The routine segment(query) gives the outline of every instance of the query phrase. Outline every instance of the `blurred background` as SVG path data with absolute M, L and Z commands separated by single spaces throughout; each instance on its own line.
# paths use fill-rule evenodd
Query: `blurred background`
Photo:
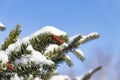
M 54 26 L 59 29 L 64 31 L 67 32 L 70 37 L 75 35 L 79 33 L 85 35 L 86 35 L 92 32 L 97 32 L 100 34 L 100 38 L 97 39 L 84 44 L 79 47 L 84 53 L 86 59 L 83 63 L 71 53 L 67 53 L 71 56 L 74 66 L 70 67 L 69 67 L 64 63 L 60 64 L 57 70 L 61 74 L 68 75 L 72 78 L 76 76 L 79 76 L 86 73 L 90 70 L 95 68 L 100 65 L 102 65 L 102 70 L 101 70 L 92 76 L 91 80 L 120 80 L 120 75 L 119 77 L 120 71 L 120 57 L 119 59 L 120 53 L 120 48 L 119 50 L 120 44 L 120 30 L 119 32 L 120 26 L 120 0 L 0 0 L 0 22 L 1 22 L 6 26 L 6 30 L 4 31 L 0 31 L 0 44 L 3 44 L 2 43 L 9 34 L 9 33 L 16 25 L 17 24 L 21 24 L 22 26 L 22 32 L 20 36 L 20 39 L 33 33 L 34 32 L 47 25 Z

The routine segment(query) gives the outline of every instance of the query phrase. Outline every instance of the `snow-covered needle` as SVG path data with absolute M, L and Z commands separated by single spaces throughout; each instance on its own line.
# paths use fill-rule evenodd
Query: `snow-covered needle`
M 76 56 L 80 58 L 80 60 L 84 61 L 85 58 L 83 53 L 80 49 L 76 49 L 72 51 Z
M 5 30 L 5 25 L 0 22 L 0 30 Z

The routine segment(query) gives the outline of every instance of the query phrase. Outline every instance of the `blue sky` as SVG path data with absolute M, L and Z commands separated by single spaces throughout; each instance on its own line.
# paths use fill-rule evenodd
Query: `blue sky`
M 101 37 L 98 39 L 85 44 L 80 47 L 85 54 L 86 58 L 89 60 L 93 59 L 94 58 L 93 49 L 97 47 L 99 47 L 106 51 L 112 48 L 112 49 L 114 53 L 111 53 L 114 58 L 114 59 L 112 62 L 114 65 L 117 59 L 118 61 L 119 51 L 119 47 L 120 41 L 119 42 L 120 35 L 119 37 L 120 31 L 119 32 L 120 26 L 120 0 L 33 0 L 0 0 L 0 22 L 2 22 L 6 27 L 7 28 L 6 31 L 2 32 L 0 32 L 0 43 L 1 41 L 1 44 L 5 37 L 7 37 L 11 29 L 13 29 L 16 24 L 21 24 L 22 26 L 22 32 L 20 38 L 22 38 L 30 34 L 43 27 L 43 26 L 50 25 L 54 26 L 62 30 L 67 32 L 69 36 L 72 36 L 79 33 L 87 35 L 87 34 L 92 32 L 96 32 L 100 33 Z M 73 68 L 77 68 L 78 64 L 79 66 L 79 62 L 82 67 L 83 62 L 82 64 L 78 59 L 74 59 L 74 62 L 77 62 Z M 78 69 L 76 69 L 76 71 L 80 70 Z M 80 72 L 76 72 L 79 74 Z

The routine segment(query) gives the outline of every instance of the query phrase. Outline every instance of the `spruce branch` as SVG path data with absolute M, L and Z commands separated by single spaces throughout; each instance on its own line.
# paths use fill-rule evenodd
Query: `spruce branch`
M 45 47 L 49 45 L 50 44 L 58 44 L 58 42 L 56 42 L 56 39 L 55 41 L 53 36 L 55 36 L 51 33 L 49 32 L 45 32 L 47 33 L 39 34 L 40 35 L 33 37 L 35 38 L 30 38 L 29 40 L 32 45 L 34 49 L 42 53 L 45 51 Z M 59 36 L 60 38 L 61 39 L 65 42 L 68 42 L 68 36 L 66 35 L 63 35 Z
M 32 62 L 31 63 L 25 64 L 21 64 L 15 65 L 15 71 L 17 72 L 18 76 L 22 76 L 27 77 L 30 75 L 28 74 L 33 74 L 35 76 L 41 75 L 40 71 L 39 70 L 40 66 L 35 64 Z
M 102 68 L 102 66 L 98 66 L 98 67 L 94 69 L 90 72 L 84 75 L 85 76 L 81 79 L 84 80 L 89 80 L 93 75 L 94 74 Z
M 41 57 L 38 55 L 38 53 L 42 55 L 43 56 L 42 54 L 37 51 L 35 51 L 32 49 L 32 44 L 31 46 L 28 42 L 27 44 L 20 42 L 22 43 L 18 45 L 20 46 L 18 46 L 11 51 L 8 52 L 10 52 L 9 57 L 9 61 L 15 65 L 15 71 L 18 75 L 19 76 L 28 77 L 29 75 L 30 74 L 31 74 L 35 77 L 41 75 L 41 78 L 44 79 L 48 78 L 48 75 L 52 73 L 50 72 L 53 72 L 54 68 L 55 69 L 53 64 L 52 61 L 48 61 L 47 58 L 46 61 L 47 62 L 42 62 L 42 60 L 40 64 L 40 62 L 35 63 L 34 60 L 33 62 L 29 60 L 33 60 L 33 59 L 29 57 L 27 57 L 27 55 L 32 57 L 33 53 L 33 50 L 35 55 L 36 53 L 39 57 L 40 59 Z M 22 60 L 24 61 L 25 58 L 26 60 L 26 62 L 20 62 L 22 61 L 20 60 L 24 59 Z M 30 64 L 26 64 L 26 63 L 27 62 Z M 46 60 L 44 59 L 46 58 L 41 58 L 43 59 Z M 47 61 L 49 64 L 48 66 Z M 15 45 L 14 43 L 13 46 Z
M 18 75 L 18 77 L 24 77 L 25 80 L 28 79 L 28 78 L 31 74 L 33 77 L 32 79 L 36 77 L 40 77 L 43 80 L 47 80 L 51 77 L 53 73 L 56 68 L 60 63 L 65 61 L 68 65 L 68 66 L 72 66 L 73 63 L 72 62 L 70 58 L 66 53 L 67 53 L 70 51 L 75 55 L 81 60 L 84 61 L 85 58 L 83 54 L 78 48 L 80 45 L 91 40 L 95 39 L 99 37 L 99 35 L 98 33 L 94 33 L 87 35 L 89 36 L 78 35 L 74 37 L 71 39 L 69 39 L 68 35 L 64 32 L 57 29 L 53 27 L 46 27 L 21 40 L 22 41 L 17 41 L 17 37 L 18 38 L 21 31 L 20 29 L 20 25 L 17 25 L 15 29 L 11 31 L 9 36 L 6 40 L 2 46 L 1 50 L 5 50 L 4 51 L 8 57 L 10 65 L 7 64 L 6 66 L 8 71 L 12 71 L 10 72 Z M 1 77 L 4 75 L 12 77 L 10 76 L 13 76 L 9 74 L 7 75 L 6 75 L 4 70 L 0 70 L 3 72 L 0 76 Z M 99 68 L 94 70 L 88 75 L 91 75 L 95 73 Z M 1 67 L 0 69 L 2 69 Z M 8 80 L 10 80 L 9 78 Z
M 21 31 L 20 29 L 21 25 L 17 24 L 19 25 L 16 25 L 15 29 L 12 30 L 9 35 L 7 39 L 6 37 L 6 39 L 2 45 L 2 47 L 0 49 L 2 50 L 6 50 L 9 45 L 15 43 L 17 40 Z
M 76 45 L 78 41 L 82 38 L 82 35 L 78 35 L 73 38 L 74 39 L 69 40 L 68 44 L 69 44 L 67 48 L 70 49 L 78 47 L 80 45 Z
M 77 45 L 83 44 L 87 42 L 100 37 L 100 35 L 98 33 L 94 32 L 95 33 L 91 33 L 86 36 L 82 36 L 82 38 L 78 41 L 76 45 L 79 46 Z
M 86 37 L 84 39 L 83 35 L 79 35 L 75 36 L 72 40 L 71 38 L 68 43 L 65 43 L 60 45 L 53 50 L 52 50 L 47 53 L 42 53 L 46 55 L 44 56 L 47 56 L 53 61 L 57 64 L 63 62 L 64 61 L 64 57 L 63 57 L 65 52 L 66 53 L 69 51 L 73 52 L 76 56 L 80 58 L 81 61 L 84 61 L 85 58 L 81 50 L 78 50 L 77 48 L 81 43 L 80 42 L 84 43 L 88 41 L 99 37 L 99 34 L 97 33 L 92 33 L 90 34 Z
M 8 58 L 9 58 L 9 62 L 14 62 L 16 59 L 19 59 L 22 55 L 31 54 L 31 51 L 27 50 L 26 48 L 28 47 L 28 44 L 25 44 L 23 43 L 20 46 L 17 46 L 18 47 L 13 50 L 13 51 L 9 52 L 10 53 Z M 14 45 L 13 46 L 14 46 Z M 17 48 L 18 48 L 18 49 Z
M 79 49 L 74 49 L 76 50 L 71 50 L 71 52 L 73 52 L 76 56 L 76 57 L 80 58 L 81 61 L 84 61 L 85 59 L 83 52 Z
M 66 55 L 62 58 L 64 58 L 64 60 L 67 64 L 67 65 L 71 67 L 73 64 L 70 57 L 67 55 Z

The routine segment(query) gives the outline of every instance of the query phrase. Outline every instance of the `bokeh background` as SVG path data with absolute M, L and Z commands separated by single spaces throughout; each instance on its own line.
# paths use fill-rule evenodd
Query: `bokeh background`
M 87 59 L 83 62 L 82 62 L 72 54 L 70 52 L 69 54 L 71 57 L 74 64 L 74 66 L 70 68 L 64 63 L 59 65 L 58 69 L 57 69 L 60 74 L 68 75 L 72 78 L 86 73 L 90 70 L 95 68 L 100 65 L 102 65 L 102 70 L 93 75 L 91 80 L 120 80 L 120 75 L 119 77 L 120 71 L 120 58 L 119 60 L 120 52 L 120 48 L 119 50 L 120 44 L 120 0 L 0 0 L 0 22 L 1 22 L 5 25 L 7 29 L 5 31 L 1 32 L 0 33 L 0 44 L 3 44 L 2 43 L 9 34 L 9 33 L 16 25 L 17 24 L 21 24 L 22 26 L 22 32 L 20 38 L 21 39 L 24 37 L 29 35 L 41 28 L 47 25 L 54 26 L 68 33 L 69 37 L 75 35 L 79 33 L 85 35 L 86 35 L 92 32 L 97 32 L 100 34 L 100 38 L 89 42 L 80 46 L 79 48 L 83 51 L 86 58 Z

